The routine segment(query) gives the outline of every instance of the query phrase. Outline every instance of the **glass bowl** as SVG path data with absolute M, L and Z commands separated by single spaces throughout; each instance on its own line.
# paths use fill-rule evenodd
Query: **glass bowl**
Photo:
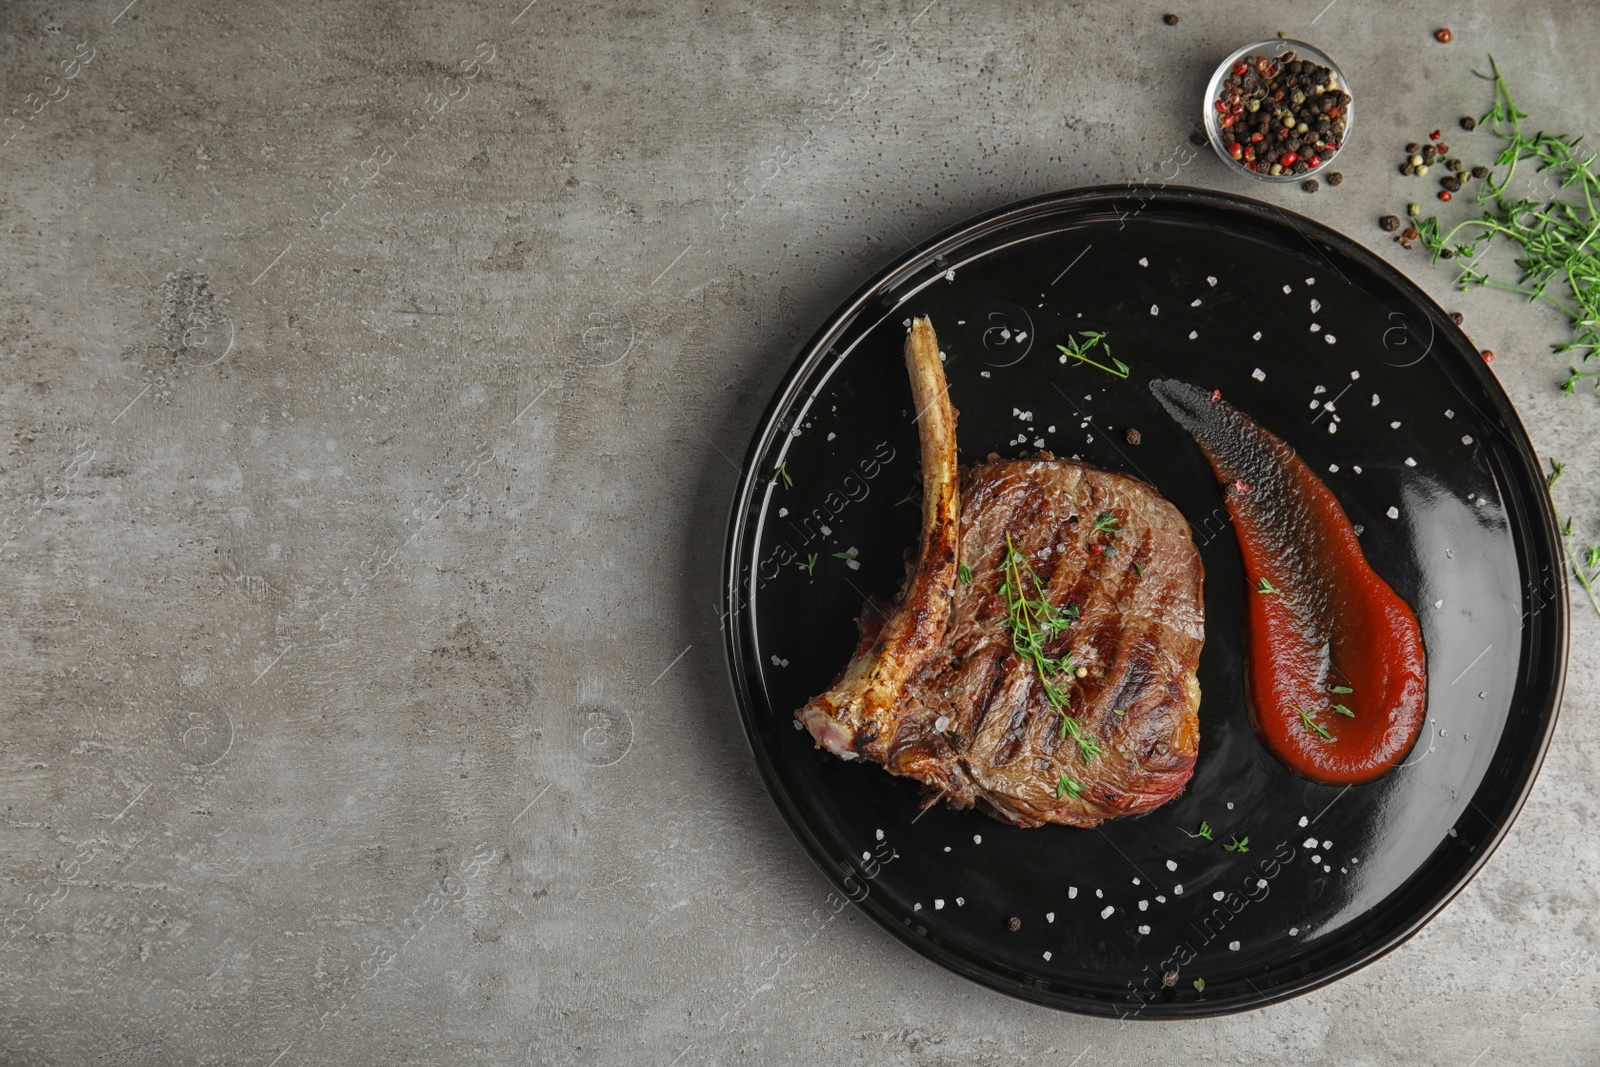
M 1347 146 L 1353 129 L 1353 100 L 1342 107 L 1342 116 L 1346 125 L 1339 148 L 1332 153 L 1324 156 L 1319 164 L 1303 172 L 1273 175 L 1268 172 L 1250 170 L 1230 155 L 1222 139 L 1221 115 L 1216 111 L 1216 102 L 1223 93 L 1223 84 L 1237 62 L 1248 57 L 1263 55 L 1277 58 L 1292 51 L 1295 59 L 1310 60 L 1329 69 L 1337 79 L 1339 89 L 1354 96 L 1344 73 L 1330 57 L 1315 47 L 1300 41 L 1281 38 L 1273 38 L 1248 44 L 1237 49 L 1221 62 L 1209 79 L 1202 105 L 1207 136 L 1217 154 L 1229 168 L 1252 179 L 1272 183 L 1302 182 L 1328 169 Z

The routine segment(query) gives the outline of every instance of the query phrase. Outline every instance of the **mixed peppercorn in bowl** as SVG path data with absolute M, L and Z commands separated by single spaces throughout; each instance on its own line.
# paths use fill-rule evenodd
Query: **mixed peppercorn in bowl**
M 1304 42 L 1276 39 L 1249 44 L 1235 51 L 1220 64 L 1208 83 L 1204 104 L 1207 138 L 1224 161 L 1252 178 L 1274 182 L 1309 181 L 1329 165 L 1348 139 L 1351 123 L 1351 94 L 1342 73 L 1328 56 Z

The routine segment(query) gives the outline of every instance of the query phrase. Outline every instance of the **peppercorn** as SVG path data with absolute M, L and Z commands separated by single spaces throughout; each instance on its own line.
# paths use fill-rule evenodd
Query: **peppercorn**
M 1480 353 L 1482 358 L 1485 363 L 1492 363 L 1494 359 L 1494 351 L 1486 349 Z
M 1401 221 L 1396 215 L 1387 215 L 1380 218 L 1379 222 L 1380 228 L 1386 231 L 1390 232 L 1400 229 Z
M 1432 165 L 1438 157 L 1439 152 L 1431 145 L 1424 148 L 1417 162 L 1423 165 Z
M 1128 444 L 1132 446 L 1140 445 L 1141 437 L 1140 431 L 1135 428 L 1129 428 L 1125 434 L 1125 438 Z
M 1408 156 L 1418 154 L 1421 150 L 1421 146 L 1417 143 L 1413 142 L 1407 144 L 1405 151 Z
M 1470 116 L 1465 116 L 1460 119 L 1460 124 L 1463 129 L 1469 131 L 1474 130 L 1477 124 L 1477 120 Z
M 1435 31 L 1434 37 L 1439 43 L 1446 44 L 1450 43 L 1453 39 L 1452 31 L 1448 28 L 1441 28 Z
M 1327 181 L 1330 186 L 1337 186 L 1341 184 L 1343 180 L 1342 172 L 1330 172 L 1327 176 Z
M 1415 241 L 1420 237 L 1420 233 L 1418 229 L 1414 227 L 1408 227 L 1401 235 L 1403 239 L 1410 241 Z
M 1312 178 L 1304 181 L 1301 186 L 1306 193 L 1315 193 L 1319 187 L 1318 179 Z
M 1400 166 L 1400 173 L 1405 176 L 1414 176 L 1416 168 L 1410 163 L 1408 162 Z
M 1442 134 L 1442 130 L 1436 129 L 1429 134 L 1428 136 L 1431 141 L 1437 142 L 1440 138 Z
M 1466 165 L 1457 157 L 1448 160 L 1446 166 L 1450 171 L 1460 173 Z
M 1449 317 L 1454 324 L 1459 325 L 1464 321 L 1464 314 L 1458 311 L 1449 312 Z
M 1449 259 L 1453 258 L 1454 253 L 1450 248 L 1445 248 L 1440 250 L 1439 254 L 1442 259 Z
M 1007 929 L 1012 933 L 1019 931 L 1021 927 L 1021 919 L 1015 916 L 1011 916 L 1007 922 Z
M 1452 193 L 1448 190 L 1441 190 L 1438 195 L 1438 198 L 1442 201 L 1449 202 L 1452 198 Z
M 1483 179 L 1487 177 L 1489 173 L 1489 167 L 1480 164 L 1473 167 L 1471 173 L 1472 177 L 1479 179 Z
M 1168 13 L 1163 16 L 1163 20 L 1167 25 L 1172 26 L 1177 25 L 1180 20 L 1180 16 L 1174 13 Z
M 1425 176 L 1428 172 L 1428 167 L 1425 165 L 1419 166 L 1414 169 L 1414 173 L 1418 176 Z
M 1451 177 L 1447 177 L 1441 180 L 1441 186 L 1446 190 L 1453 193 L 1460 190 L 1462 183 L 1459 178 Z
M 1420 214 L 1419 206 L 1415 203 L 1408 204 L 1408 215 L 1414 217 Z

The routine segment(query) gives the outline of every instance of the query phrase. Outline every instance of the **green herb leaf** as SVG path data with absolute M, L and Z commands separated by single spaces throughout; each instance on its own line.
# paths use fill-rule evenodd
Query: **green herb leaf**
M 972 575 L 970 570 L 965 563 L 959 563 L 957 570 L 957 578 L 960 583 L 964 585 L 970 585 L 972 581 Z
M 1193 986 L 1197 992 L 1203 992 L 1206 986 L 1204 979 L 1198 978 L 1193 981 Z
M 1213 840 L 1212 831 L 1207 822 L 1203 820 L 1197 832 L 1193 833 L 1179 829 L 1190 838 L 1202 838 L 1208 840 Z
M 1344 704 L 1333 704 L 1333 712 L 1349 718 L 1355 718 L 1355 713 Z
M 819 557 L 817 553 L 811 553 L 805 563 L 797 563 L 796 565 L 807 572 L 810 575 L 814 574 L 814 570 Z
M 1123 379 L 1128 378 L 1130 368 L 1120 360 L 1111 357 L 1110 346 L 1103 343 L 1106 333 L 1094 331 L 1086 331 L 1080 336 L 1069 335 L 1067 344 L 1057 346 L 1063 357 L 1064 363 L 1068 358 Z M 1110 359 L 1112 366 L 1107 366 L 1090 358 L 1090 354 L 1097 347 L 1103 347 L 1105 357 Z
M 1268 595 L 1275 595 L 1280 593 L 1280 590 L 1273 586 L 1271 582 L 1266 578 L 1262 576 L 1256 591 L 1261 594 Z
M 1126 709 L 1112 709 L 1112 714 L 1120 717 L 1126 715 Z
M 775 472 L 778 478 L 781 478 L 786 488 L 792 488 L 793 482 L 786 468 L 786 460 L 778 465 Z
M 1046 698 L 1061 714 L 1060 740 L 1072 737 L 1086 761 L 1102 753 L 1102 747 L 1070 713 L 1070 700 L 1065 688 L 1076 669 L 1069 651 L 1055 657 L 1047 653 L 1046 646 L 1050 639 L 1069 628 L 1079 617 L 1079 609 L 1074 605 L 1058 608 L 1048 602 L 1041 582 L 1024 555 L 1018 552 L 1008 533 L 1006 555 L 1002 562 L 1003 582 L 999 591 L 1006 600 L 1008 625 L 1011 631 L 1013 648 L 1019 658 L 1033 665 Z M 1034 594 L 1030 596 L 1028 590 L 1030 583 Z
M 1060 774 L 1056 789 L 1056 798 L 1061 799 L 1065 796 L 1069 796 L 1073 799 L 1080 799 L 1083 788 L 1081 784 L 1069 778 L 1064 774 Z
M 1099 514 L 1090 530 L 1090 534 L 1101 532 L 1115 532 L 1119 523 L 1114 515 L 1107 510 Z
M 1552 489 L 1554 485 L 1559 479 L 1564 471 L 1565 464 L 1559 462 L 1552 458 L 1550 462 L 1553 471 L 1546 478 L 1547 489 Z
M 834 552 L 832 557 L 843 560 L 849 560 L 857 558 L 859 552 L 854 546 L 844 552 Z
M 1354 692 L 1353 688 L 1340 685 L 1335 685 L 1330 687 L 1330 691 L 1336 694 L 1349 694 Z
M 1235 836 L 1229 843 L 1223 846 L 1226 851 L 1241 853 L 1247 853 L 1250 851 L 1248 845 L 1249 839 L 1248 835 L 1241 839 Z
M 1141 579 L 1145 576 L 1143 567 L 1138 562 L 1134 562 L 1133 566 L 1137 574 Z
M 1303 724 L 1308 732 L 1316 733 L 1325 740 L 1332 740 L 1332 734 L 1312 717 L 1314 713 L 1308 713 L 1304 708 L 1296 707 L 1295 710 L 1299 715 Z

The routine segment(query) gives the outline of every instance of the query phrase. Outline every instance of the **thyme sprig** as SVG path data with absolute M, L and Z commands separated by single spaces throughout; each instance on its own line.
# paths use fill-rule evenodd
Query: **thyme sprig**
M 1570 321 L 1575 335 L 1551 347 L 1559 354 L 1580 354 L 1585 362 L 1600 352 L 1600 251 L 1594 240 L 1600 233 L 1600 176 L 1594 165 L 1600 154 L 1580 152 L 1581 137 L 1524 131 L 1521 121 L 1529 116 L 1520 110 L 1491 55 L 1492 76 L 1495 102 L 1480 122 L 1505 142 L 1475 202 L 1484 207 L 1483 213 L 1445 230 L 1436 216 L 1417 223 L 1423 244 L 1438 258 L 1453 258 L 1459 266 L 1458 289 L 1485 287 L 1511 291 L 1560 310 Z M 1499 237 L 1513 243 L 1520 276 L 1515 284 L 1499 280 L 1478 263 L 1480 255 Z M 1538 173 L 1550 173 L 1561 193 L 1546 199 L 1518 195 L 1510 188 L 1522 164 L 1531 164 Z M 1570 395 L 1586 377 L 1600 390 L 1600 370 L 1571 369 L 1561 388 Z
M 1076 604 L 1057 609 L 1045 599 L 1043 585 L 1022 553 L 1018 552 L 1008 533 L 1006 555 L 1002 563 L 1004 580 L 999 590 L 1006 600 L 1008 621 L 1014 649 L 1019 658 L 1033 665 L 1047 699 L 1061 714 L 1060 739 L 1073 738 L 1086 760 L 1101 754 L 1101 746 L 1070 714 L 1070 699 L 1064 687 L 1075 668 L 1069 651 L 1053 657 L 1046 652 L 1046 644 L 1078 620 L 1079 610 Z M 1031 581 L 1034 595 L 1029 594 L 1027 585 Z
M 1561 526 L 1561 534 L 1568 557 L 1572 561 L 1573 575 L 1584 590 L 1596 612 L 1600 614 L 1600 591 L 1596 589 L 1600 582 L 1600 542 L 1579 549 L 1574 543 L 1573 532 L 1573 518 L 1569 515 L 1563 520 L 1559 510 L 1555 508 L 1552 499 L 1552 507 Z M 1565 464 L 1551 458 L 1552 473 L 1546 477 L 1547 491 L 1551 490 L 1564 472 Z
M 1067 344 L 1057 346 L 1063 357 L 1063 362 L 1069 358 L 1100 370 L 1119 378 L 1127 379 L 1129 375 L 1128 365 L 1112 357 L 1109 344 L 1104 342 L 1106 332 L 1092 331 L 1085 331 L 1081 336 L 1069 335 Z M 1096 347 L 1103 347 L 1105 357 L 1113 366 L 1108 366 L 1089 357 Z
M 1294 710 L 1298 713 L 1303 724 L 1308 731 L 1316 734 L 1325 740 L 1332 740 L 1332 734 L 1324 727 L 1314 719 L 1314 712 L 1308 712 L 1303 708 L 1296 706 Z

